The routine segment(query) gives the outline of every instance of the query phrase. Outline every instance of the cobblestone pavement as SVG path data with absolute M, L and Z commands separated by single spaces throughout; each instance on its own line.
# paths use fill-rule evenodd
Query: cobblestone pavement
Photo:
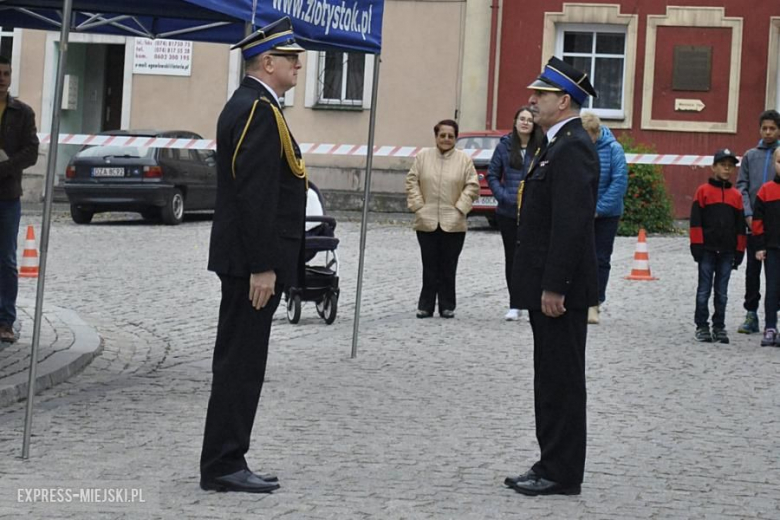
M 358 358 L 350 359 L 359 225 L 341 221 L 339 229 L 343 292 L 337 322 L 327 327 L 309 304 L 299 325 L 289 325 L 281 308 L 274 326 L 268 372 L 249 457 L 254 468 L 278 472 L 283 488 L 270 496 L 200 492 L 197 465 L 210 379 L 210 365 L 219 297 L 217 277 L 205 271 L 210 221 L 195 219 L 175 228 L 103 217 L 90 226 L 76 226 L 60 215 L 52 228 L 46 298 L 50 304 L 72 309 L 101 333 L 105 349 L 83 372 L 38 397 L 30 460 L 20 461 L 24 405 L 16 404 L 0 411 L 0 518 L 89 518 L 490 519 L 507 518 L 780 519 L 780 468 L 778 432 L 780 349 L 759 347 L 759 337 L 733 334 L 730 346 L 693 342 L 693 308 L 696 272 L 684 237 L 650 237 L 649 250 L 655 282 L 633 282 L 622 279 L 631 269 L 635 239 L 618 238 L 603 323 L 588 330 L 589 447 L 584 490 L 580 497 L 526 498 L 502 486 L 504 476 L 525 471 L 537 458 L 532 401 L 532 339 L 528 321 L 504 322 L 505 295 L 500 237 L 480 224 L 468 232 L 459 270 L 457 319 L 415 319 L 414 312 L 421 277 L 417 242 L 408 225 L 374 223 L 369 232 Z M 25 488 L 93 488 L 110 485 L 141 488 L 144 504 L 51 504 L 18 502 Z M 740 304 L 745 277 L 743 268 L 733 276 L 727 324 L 733 333 L 743 315 Z M 40 222 L 39 216 L 25 216 L 23 224 Z

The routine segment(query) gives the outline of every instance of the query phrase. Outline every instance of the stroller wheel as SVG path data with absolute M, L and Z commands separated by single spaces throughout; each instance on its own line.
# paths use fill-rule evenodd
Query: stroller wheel
M 338 294 L 329 294 L 323 299 L 322 303 L 323 311 L 320 315 L 325 321 L 326 324 L 330 325 L 336 320 L 337 310 Z M 319 303 L 318 305 L 318 313 L 319 311 Z
M 296 294 L 287 298 L 287 317 L 289 322 L 293 324 L 297 324 L 299 322 L 301 314 L 301 300 L 300 295 Z
M 321 319 L 325 319 L 326 315 L 325 316 L 326 301 L 328 297 L 326 296 L 316 303 L 316 310 Z

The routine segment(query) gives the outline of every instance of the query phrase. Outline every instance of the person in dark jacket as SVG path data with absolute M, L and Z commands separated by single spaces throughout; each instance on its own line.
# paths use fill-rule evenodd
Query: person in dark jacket
M 690 220 L 690 250 L 698 266 L 698 282 L 694 320 L 696 325 L 695 340 L 702 342 L 730 343 L 725 327 L 725 317 L 728 287 L 731 271 L 741 264 L 746 246 L 746 239 L 742 195 L 729 181 L 738 163 L 737 158 L 728 148 L 715 152 L 712 168 L 713 175 L 708 182 L 698 187 L 692 205 Z M 710 333 L 708 304 L 714 281 L 714 313 L 712 317 L 712 331 Z
M 502 137 L 494 152 L 488 168 L 487 179 L 490 188 L 497 201 L 496 218 L 501 235 L 505 254 L 505 273 L 507 288 L 510 294 L 510 308 L 504 318 L 509 321 L 519 320 L 519 306 L 511 298 L 511 274 L 516 245 L 517 215 L 517 190 L 527 171 L 527 166 L 542 140 L 541 129 L 535 124 L 532 106 L 523 106 L 514 115 L 512 132 Z
M 586 453 L 586 404 L 585 359 L 587 328 L 587 309 L 598 302 L 598 281 L 593 224 L 597 198 L 599 163 L 596 149 L 578 117 L 580 108 L 588 97 L 597 95 L 586 74 L 554 56 L 549 61 L 541 75 L 528 87 L 534 91 L 528 101 L 539 108 L 536 121 L 546 132 L 547 144 L 542 146 L 529 165 L 528 174 L 518 190 L 520 197 L 517 246 L 513 269 L 512 286 L 521 309 L 528 309 L 534 340 L 534 401 L 537 439 L 540 447 L 540 459 L 525 473 L 505 479 L 506 485 L 525 495 L 575 495 L 581 493 Z
M 743 205 L 748 231 L 751 229 L 757 192 L 765 183 L 772 180 L 774 173 L 771 161 L 772 154 L 778 145 L 778 138 L 780 138 L 780 114 L 775 110 L 768 110 L 761 113 L 759 117 L 759 126 L 761 139 L 756 147 L 749 150 L 745 153 L 741 160 L 736 186 L 743 196 Z M 756 249 L 751 234 L 748 238 L 747 251 L 744 308 L 747 312 L 745 320 L 738 328 L 738 332 L 747 334 L 759 332 L 759 322 L 757 312 L 761 298 L 760 289 L 760 283 L 762 264 L 756 257 Z
M 775 173 L 774 179 L 766 183 L 758 190 L 753 208 L 752 231 L 755 242 L 757 260 L 765 262 L 765 274 L 766 292 L 764 305 L 765 309 L 765 325 L 764 334 L 761 341 L 761 346 L 780 346 L 780 337 L 777 333 L 777 319 L 778 303 L 780 299 L 780 146 L 774 150 L 772 157 L 773 169 Z
M 240 47 L 245 60 L 246 76 L 220 114 L 217 126 L 217 196 L 211 236 L 208 268 L 220 277 L 222 294 L 212 368 L 213 376 L 200 461 L 201 489 L 208 490 L 265 493 L 279 488 L 278 479 L 272 475 L 258 475 L 250 470 L 245 459 L 264 379 L 272 320 L 284 287 L 295 284 L 302 268 L 307 179 L 300 151 L 282 115 L 279 98 L 296 85 L 302 49 L 294 40 L 290 18 L 284 18 L 252 34 L 232 48 Z
M 9 90 L 12 79 L 11 61 L 4 57 L 0 57 L 0 341 L 11 343 L 16 341 L 13 325 L 16 319 L 16 304 L 18 289 L 17 250 L 18 233 L 21 216 L 22 175 L 23 170 L 36 164 L 38 156 L 38 142 L 34 111 L 29 106 L 10 95 Z
M 594 227 L 599 279 L 599 305 L 591 307 L 588 314 L 588 323 L 597 325 L 600 321 L 600 306 L 606 301 L 606 289 L 611 268 L 611 257 L 620 219 L 624 207 L 623 200 L 628 184 L 628 169 L 623 148 L 617 141 L 609 128 L 601 124 L 600 118 L 591 111 L 582 114 L 582 124 L 596 145 L 599 156 L 600 168 L 598 196 Z

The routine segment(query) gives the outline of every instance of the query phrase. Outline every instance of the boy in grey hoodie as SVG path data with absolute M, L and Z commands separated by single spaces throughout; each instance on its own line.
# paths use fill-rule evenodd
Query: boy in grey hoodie
M 777 146 L 780 135 L 780 113 L 774 110 L 768 110 L 761 113 L 759 117 L 761 139 L 756 147 L 747 151 L 741 159 L 736 188 L 742 193 L 745 218 L 749 234 L 752 224 L 753 208 L 759 188 L 765 183 L 774 178 L 774 171 L 772 155 Z M 762 265 L 756 258 L 755 244 L 750 235 L 747 244 L 746 290 L 744 302 L 744 307 L 747 312 L 745 320 L 738 328 L 738 332 L 750 334 L 759 332 L 759 325 L 757 311 L 760 299 L 760 281 Z

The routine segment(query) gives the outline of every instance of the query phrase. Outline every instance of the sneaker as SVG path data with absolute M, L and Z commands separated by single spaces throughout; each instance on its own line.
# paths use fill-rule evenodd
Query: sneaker
M 714 328 L 713 326 L 712 333 L 712 341 L 716 343 L 726 344 L 730 343 L 726 330 L 721 328 Z
M 696 329 L 695 336 L 696 341 L 701 342 L 712 342 L 712 337 L 710 333 L 709 327 L 705 325 Z
M 748 334 L 757 333 L 760 331 L 757 313 L 754 311 L 748 311 L 746 315 L 745 321 L 739 326 L 738 331 L 739 333 Z
M 769 328 L 764 331 L 763 337 L 761 341 L 761 346 L 774 346 L 777 333 L 776 329 Z
M 428 311 L 422 310 L 417 310 L 416 315 L 416 317 L 421 319 L 428 318 L 432 316 L 432 313 Z
M 588 308 L 588 324 L 599 324 L 600 311 L 598 306 L 593 306 Z
M 452 310 L 446 309 L 448 310 L 444 310 L 440 311 L 440 314 L 441 318 L 450 319 L 455 317 L 455 314 L 453 310 Z
M 17 339 L 12 327 L 12 326 L 5 324 L 0 324 L 0 342 L 7 343 L 14 343 Z
M 517 309 L 512 308 L 506 313 L 505 317 L 504 317 L 506 321 L 516 321 L 519 319 L 520 315 L 520 311 Z

